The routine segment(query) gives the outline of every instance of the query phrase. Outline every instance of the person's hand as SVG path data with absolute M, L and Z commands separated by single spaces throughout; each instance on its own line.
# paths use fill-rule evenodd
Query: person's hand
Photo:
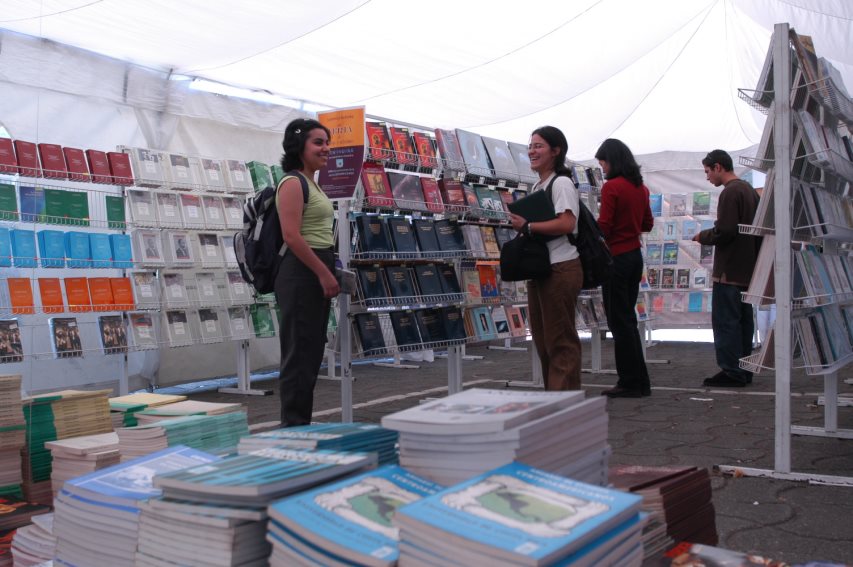
M 527 222 L 525 218 L 519 215 L 513 213 L 509 213 L 509 218 L 512 224 L 513 229 L 517 231 L 521 231 L 526 222 Z
M 340 292 L 340 286 L 334 275 L 327 270 L 320 279 L 320 283 L 323 289 L 324 297 L 327 298 L 331 298 L 337 296 Z
M 696 242 L 700 242 L 700 236 L 698 233 L 693 236 L 692 241 Z

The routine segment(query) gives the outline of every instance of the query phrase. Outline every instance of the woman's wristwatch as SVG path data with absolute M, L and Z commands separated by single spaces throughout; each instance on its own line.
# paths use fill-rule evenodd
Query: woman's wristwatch
M 530 236 L 532 236 L 531 226 L 531 222 L 525 222 L 524 226 L 522 227 L 522 231 L 525 235 Z

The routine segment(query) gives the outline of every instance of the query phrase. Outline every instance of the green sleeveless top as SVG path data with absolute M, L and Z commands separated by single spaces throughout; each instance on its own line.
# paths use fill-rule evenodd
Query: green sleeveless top
M 312 179 L 308 179 L 309 195 L 308 202 L 304 204 L 300 233 L 311 248 L 323 249 L 334 246 L 333 224 L 334 216 L 334 210 L 331 202 L 325 194 Z M 278 209 L 278 192 L 285 181 L 295 177 L 291 175 L 283 178 L 279 183 L 276 193 L 276 206 Z

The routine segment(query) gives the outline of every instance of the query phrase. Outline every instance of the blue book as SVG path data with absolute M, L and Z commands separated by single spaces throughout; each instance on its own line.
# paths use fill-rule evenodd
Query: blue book
M 153 475 L 165 474 L 193 467 L 206 465 L 219 461 L 220 457 L 181 445 L 175 446 L 109 467 L 66 481 L 63 487 L 64 491 L 79 497 L 119 506 L 135 507 L 138 501 L 160 496 L 161 490 L 153 485 Z
M 68 267 L 75 268 L 85 268 L 92 267 L 90 244 L 88 233 L 73 231 L 65 232 L 65 241 L 66 255 Z
M 662 204 L 663 198 L 662 194 L 657 194 L 653 193 L 649 195 L 650 205 L 651 210 L 653 217 L 662 217 Z
M 11 229 L 10 233 L 13 261 L 14 267 L 36 267 L 37 263 L 36 246 L 36 238 L 34 230 Z
M 615 532 L 638 515 L 643 496 L 576 481 L 537 469 L 523 463 L 513 462 L 405 506 L 397 511 L 395 522 L 401 529 L 403 542 L 407 532 L 429 535 L 443 541 L 442 554 L 451 554 L 457 549 L 493 557 L 518 565 L 544 565 L 564 559 L 608 532 Z
M 89 240 L 92 263 L 92 267 L 97 268 L 109 268 L 113 267 L 113 261 L 110 238 L 110 235 L 103 233 L 89 233 Z
M 21 211 L 21 221 L 26 222 L 46 222 L 46 206 L 44 190 L 38 187 L 21 185 L 19 188 Z
M 678 263 L 678 253 L 679 247 L 677 242 L 665 242 L 663 247 L 663 251 L 662 256 L 664 265 L 674 265 Z
M 5 227 L 0 227 L 0 267 L 11 267 L 12 263 L 12 254 L 10 230 Z
M 692 240 L 694 236 L 698 233 L 699 229 L 699 225 L 698 221 L 694 220 L 687 219 L 682 222 L 682 233 L 681 240 Z
M 42 267 L 65 267 L 65 237 L 64 232 L 56 230 L 42 230 L 37 233 L 39 253 Z
M 253 434 L 240 439 L 237 451 L 241 454 L 267 447 L 276 447 L 296 449 L 318 449 L 340 451 L 376 452 L 379 457 L 379 464 L 391 464 L 397 462 L 396 445 L 398 438 L 398 432 L 376 424 L 362 423 L 324 423 L 285 428 Z
M 652 243 L 647 245 L 646 250 L 646 263 L 649 265 L 660 265 L 662 258 L 662 249 L 661 244 L 657 243 Z
M 477 339 L 483 341 L 497 338 L 497 331 L 488 306 L 475 307 L 472 313 Z
M 118 268 L 133 269 L 132 248 L 130 235 L 124 234 L 112 234 L 109 236 L 113 261 L 113 267 Z
M 399 530 L 391 521 L 399 508 L 442 490 L 442 486 L 415 475 L 398 466 L 387 466 L 324 486 L 272 503 L 268 509 L 271 519 L 287 530 L 325 552 L 353 564 L 375 564 L 394 565 L 398 555 Z
M 690 292 L 688 298 L 688 312 L 695 313 L 702 312 L 703 296 L 703 292 Z
M 710 219 L 704 219 L 700 221 L 700 231 L 702 231 L 710 229 L 714 227 L 714 225 L 715 221 Z

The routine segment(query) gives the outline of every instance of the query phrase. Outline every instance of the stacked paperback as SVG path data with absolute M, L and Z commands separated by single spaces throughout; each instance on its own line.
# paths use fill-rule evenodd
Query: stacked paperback
M 397 466 L 390 465 L 295 495 L 273 503 L 269 508 L 270 521 L 267 539 L 272 545 L 270 567 L 283 567 L 302 564 L 336 565 L 340 564 L 390 567 L 395 566 L 398 558 L 399 529 L 392 522 L 399 508 L 442 490 L 441 486 L 419 477 Z
M 335 451 L 375 452 L 378 457 L 378 465 L 393 464 L 397 462 L 397 447 L 398 433 L 375 424 L 359 423 L 322 423 L 286 428 L 254 434 L 240 439 L 237 451 L 242 454 L 269 447 L 312 450 L 317 449 Z
M 584 401 L 584 392 L 555 392 L 471 389 L 383 417 L 382 426 L 400 432 L 399 448 L 401 465 L 414 473 L 444 485 L 449 486 L 513 461 L 523 462 L 543 470 L 593 484 L 603 485 L 607 484 L 607 464 L 610 452 L 607 442 L 608 425 L 605 399 L 598 397 Z
M 135 565 L 135 554 L 139 537 L 139 507 L 141 502 L 160 495 L 160 491 L 152 486 L 153 475 L 214 463 L 219 457 L 179 445 L 138 459 L 117 465 L 67 481 L 55 498 L 54 531 L 56 539 L 56 558 L 61 564 L 80 565 L 108 565 L 115 567 Z
M 397 510 L 393 522 L 400 529 L 399 564 L 456 566 L 485 565 L 492 567 L 526 565 L 530 566 L 563 565 L 577 567 L 607 565 L 640 566 L 643 559 L 641 534 L 644 518 L 640 512 L 641 496 L 575 481 L 519 463 L 511 463 L 407 505 Z
M 231 449 L 237 445 L 239 439 L 249 433 L 246 413 L 241 411 L 216 415 L 193 415 L 169 419 L 130 428 L 121 428 L 117 430 L 121 459 L 125 461 L 172 446 L 183 445 L 210 452 L 219 452 Z
M 67 480 L 117 464 L 120 459 L 117 433 L 111 432 L 96 435 L 76 437 L 62 440 L 45 442 L 45 447 L 51 451 L 52 463 L 51 479 L 54 497 Z
M 36 566 L 52 560 L 55 554 L 56 540 L 53 534 L 53 513 L 45 513 L 31 517 L 32 524 L 18 528 L 15 533 L 11 547 L 15 567 L 27 567 Z
M 21 451 L 26 442 L 26 425 L 22 409 L 21 394 L 21 375 L 16 375 L 0 376 L 0 496 L 22 495 L 21 490 L 22 479 L 21 470 Z
M 186 396 L 180 395 L 171 395 L 141 392 L 118 397 L 110 398 L 109 403 L 115 429 L 122 427 L 132 427 L 138 425 L 137 421 L 135 417 L 135 413 L 146 409 L 159 407 L 163 405 L 170 404 L 186 400 Z
M 246 412 L 242 403 L 228 403 L 206 402 L 194 400 L 185 400 L 156 407 L 152 407 L 136 412 L 134 415 L 139 425 L 144 425 L 175 418 L 192 415 L 217 415 L 238 412 Z

